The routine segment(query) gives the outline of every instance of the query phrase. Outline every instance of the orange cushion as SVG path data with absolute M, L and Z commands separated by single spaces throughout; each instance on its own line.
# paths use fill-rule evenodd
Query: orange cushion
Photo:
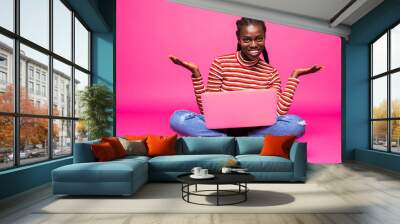
M 260 153 L 260 155 L 265 156 L 280 156 L 289 159 L 290 153 L 290 149 L 296 137 L 297 136 L 278 136 L 266 135 L 264 138 L 264 144 L 262 149 Z
M 117 158 L 117 157 L 113 148 L 111 144 L 107 142 L 103 142 L 98 144 L 93 144 L 91 145 L 91 149 L 97 161 L 107 161 L 112 160 Z
M 119 158 L 126 156 L 126 150 L 125 150 L 117 137 L 103 137 L 102 139 L 101 137 L 101 142 L 106 142 L 110 143 L 115 152 L 115 155 Z
M 123 137 L 128 140 L 137 140 L 146 141 L 147 137 L 148 136 L 135 136 L 127 135 Z
M 168 155 L 175 155 L 176 153 L 176 145 L 177 135 L 173 135 L 175 136 L 148 136 L 147 138 L 148 156 L 155 157 L 153 156 Z

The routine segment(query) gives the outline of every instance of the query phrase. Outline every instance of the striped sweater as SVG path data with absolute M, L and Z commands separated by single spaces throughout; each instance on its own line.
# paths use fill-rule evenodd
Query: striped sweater
M 278 73 L 276 69 L 262 60 L 258 60 L 253 62 L 247 61 L 241 57 L 239 52 L 230 54 L 221 56 L 216 58 L 211 65 L 208 77 L 207 88 L 205 88 L 201 77 L 192 77 L 193 85 L 197 103 L 202 114 L 203 112 L 201 94 L 205 92 L 211 92 L 232 91 L 252 89 L 267 89 L 272 88 L 276 89 L 278 97 L 277 110 L 278 115 L 286 115 L 293 101 L 293 97 L 296 89 L 299 83 L 299 79 L 290 77 L 283 91 L 281 89 L 281 81 Z

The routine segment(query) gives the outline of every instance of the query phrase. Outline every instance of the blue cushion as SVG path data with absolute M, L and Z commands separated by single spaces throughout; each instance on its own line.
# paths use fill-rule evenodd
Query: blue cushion
M 236 155 L 251 154 L 259 154 L 263 146 L 264 141 L 264 137 L 236 137 Z
M 239 155 L 235 157 L 238 160 L 240 167 L 249 169 L 248 170 L 248 171 L 253 172 L 292 172 L 293 170 L 293 165 L 292 161 L 282 157 L 275 156 L 271 156 L 249 155 Z
M 179 150 L 178 154 L 194 155 L 203 154 L 219 154 L 234 155 L 235 151 L 234 137 L 183 137 L 179 143 L 178 150 Z
M 133 160 L 137 160 L 141 161 L 146 162 L 150 159 L 150 157 L 144 156 L 132 155 L 128 155 L 130 156 L 126 156 L 122 158 L 115 160 L 112 161 L 126 161 L 128 162 Z
M 100 140 L 94 140 L 92 141 L 83 142 L 79 143 L 75 143 L 74 147 L 73 160 L 74 163 L 80 163 L 91 162 L 95 162 L 96 160 L 91 150 L 91 145 L 94 144 L 99 144 L 100 142 Z
M 145 174 L 143 171 L 148 169 L 142 168 L 147 166 L 146 162 L 138 160 L 132 160 L 128 162 L 124 161 L 93 162 L 89 163 L 79 163 L 67 165 L 56 169 L 52 171 L 53 181 L 64 182 L 128 182 L 132 181 L 133 172 L 143 172 L 143 175 L 147 175 L 147 171 Z
M 149 160 L 149 170 L 153 172 L 156 171 L 161 171 L 166 172 L 170 171 L 179 172 L 190 172 L 193 167 L 202 167 L 214 172 L 219 171 L 225 164 L 226 166 L 227 161 L 231 159 L 236 159 L 230 155 L 219 155 L 213 154 L 211 155 L 181 155 L 165 156 L 161 156 L 155 157 Z

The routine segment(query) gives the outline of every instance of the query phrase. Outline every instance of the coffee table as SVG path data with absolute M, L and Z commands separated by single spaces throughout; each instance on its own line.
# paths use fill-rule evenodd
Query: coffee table
M 255 180 L 255 178 L 253 175 L 246 173 L 230 173 L 226 174 L 218 173 L 213 174 L 215 177 L 211 179 L 194 179 L 190 177 L 191 173 L 186 174 L 178 175 L 177 180 L 182 183 L 181 192 L 182 190 L 182 199 L 189 203 L 203 205 L 218 205 L 216 206 L 231 205 L 241 203 L 247 201 L 247 193 L 249 190 L 246 184 Z M 190 200 L 191 196 L 216 197 L 216 204 L 206 204 L 194 202 Z M 231 197 L 233 196 L 240 196 L 239 200 L 229 203 L 225 203 L 221 202 L 221 197 Z M 198 190 L 197 185 L 215 185 L 217 189 L 213 190 Z M 234 185 L 238 186 L 237 190 L 230 190 L 220 189 L 220 185 Z M 194 191 L 190 191 L 190 186 L 194 186 L 192 185 L 196 186 Z M 205 194 L 210 192 L 214 192 L 216 194 Z

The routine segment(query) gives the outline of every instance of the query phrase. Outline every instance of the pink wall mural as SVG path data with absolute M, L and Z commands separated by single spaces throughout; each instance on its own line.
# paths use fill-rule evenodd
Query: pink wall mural
M 168 59 L 168 53 L 198 63 L 205 82 L 213 58 L 236 51 L 235 22 L 239 17 L 157 0 L 141 1 L 117 0 L 117 71 L 116 75 L 117 111 L 117 135 L 135 134 L 162 134 L 167 135 L 175 133 L 169 126 L 169 117 L 175 110 L 184 109 L 199 112 L 195 99 L 190 73 L 182 68 L 175 65 Z M 299 115 L 307 121 L 306 133 L 300 140 L 308 143 L 308 159 L 310 163 L 341 163 L 341 41 L 339 37 L 267 22 L 266 47 L 269 53 L 270 62 L 280 73 L 283 86 L 293 69 L 319 64 L 323 65 L 324 69 L 317 73 L 301 77 L 289 114 Z

